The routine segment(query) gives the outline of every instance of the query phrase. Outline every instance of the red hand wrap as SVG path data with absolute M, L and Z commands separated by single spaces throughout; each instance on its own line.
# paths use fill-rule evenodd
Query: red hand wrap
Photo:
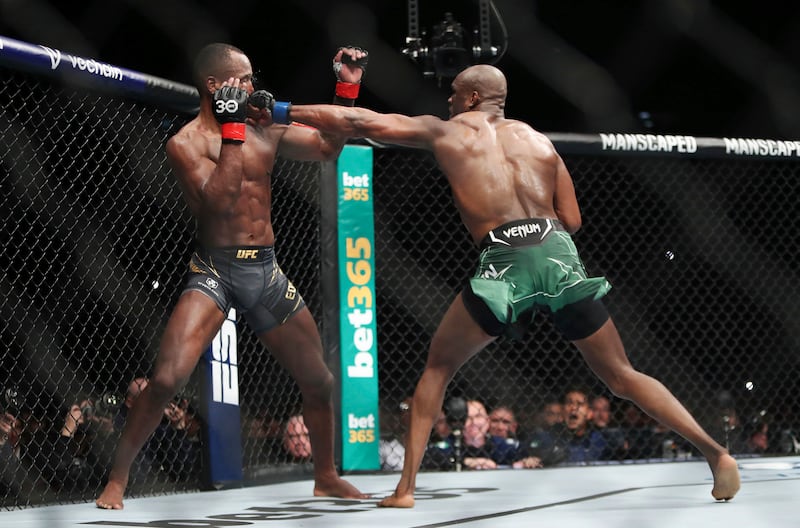
M 221 133 L 223 142 L 243 143 L 245 140 L 245 135 L 246 127 L 245 123 L 231 122 L 233 123 L 225 123 L 221 125 Z
M 339 81 L 336 84 L 335 96 L 351 99 L 357 99 L 359 92 L 360 84 L 354 83 L 348 83 Z

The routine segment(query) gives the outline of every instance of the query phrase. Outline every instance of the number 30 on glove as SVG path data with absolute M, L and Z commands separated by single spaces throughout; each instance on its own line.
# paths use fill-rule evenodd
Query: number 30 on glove
M 246 90 L 231 86 L 223 86 L 214 93 L 213 100 L 213 110 L 215 118 L 221 125 L 222 143 L 243 143 L 245 139 L 248 94 Z

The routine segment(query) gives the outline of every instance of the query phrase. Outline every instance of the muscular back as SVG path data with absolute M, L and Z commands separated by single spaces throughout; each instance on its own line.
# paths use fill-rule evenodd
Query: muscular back
M 382 114 L 363 108 L 343 108 L 315 105 L 293 106 L 292 115 L 295 120 L 323 129 L 335 131 L 353 137 L 367 137 L 380 141 L 432 151 L 449 182 L 462 220 L 477 244 L 491 229 L 510 221 L 535 217 L 558 218 L 571 234 L 580 228 L 581 220 L 572 180 L 563 161 L 548 138 L 523 122 L 502 118 L 502 107 L 496 104 L 458 113 L 446 121 L 432 115 L 408 116 L 400 114 Z M 463 96 L 455 103 L 453 95 L 450 106 L 464 105 Z
M 483 112 L 466 112 L 453 117 L 446 123 L 444 132 L 433 141 L 432 149 L 451 186 L 455 201 L 465 225 L 477 243 L 493 228 L 509 221 L 533 217 L 557 218 L 555 199 L 558 170 L 563 163 L 549 140 L 526 124 L 519 121 L 495 117 Z

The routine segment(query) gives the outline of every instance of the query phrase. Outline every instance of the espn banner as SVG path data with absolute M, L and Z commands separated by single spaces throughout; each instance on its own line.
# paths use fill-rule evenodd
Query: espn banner
M 241 422 L 239 400 L 238 353 L 237 341 L 236 310 L 232 308 L 224 322 L 200 361 L 200 367 L 203 374 L 203 386 L 201 392 L 202 408 L 204 412 L 206 429 L 204 433 L 207 464 L 204 467 L 204 488 L 216 489 L 240 482 L 243 478 Z

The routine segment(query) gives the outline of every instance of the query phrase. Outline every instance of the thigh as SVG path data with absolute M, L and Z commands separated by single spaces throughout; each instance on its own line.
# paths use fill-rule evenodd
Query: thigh
M 162 337 L 159 352 L 153 377 L 165 376 L 172 380 L 183 381 L 188 378 L 202 355 L 221 326 L 226 316 L 212 299 L 200 292 L 191 290 L 181 295 L 168 321 Z
M 317 325 L 308 308 L 304 306 L 281 325 L 259 334 L 259 339 L 282 366 L 299 382 L 307 381 L 312 382 L 328 375 L 329 370 L 324 360 L 322 344 Z
M 469 359 L 496 339 L 496 336 L 491 336 L 484 331 L 468 312 L 462 299 L 463 294 L 459 293 L 449 307 L 432 338 L 427 361 L 427 368 L 442 368 L 453 373 Z
M 612 387 L 623 378 L 625 374 L 633 370 L 632 366 L 627 356 L 622 342 L 613 320 L 609 317 L 601 327 L 588 337 L 572 341 L 574 345 L 578 348 L 589 367 L 607 384 Z

